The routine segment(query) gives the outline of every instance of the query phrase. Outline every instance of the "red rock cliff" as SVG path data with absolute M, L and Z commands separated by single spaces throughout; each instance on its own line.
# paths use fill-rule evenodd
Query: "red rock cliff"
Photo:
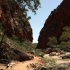
M 52 37 L 53 36 L 57 37 L 58 40 L 63 31 L 63 27 L 68 26 L 70 25 L 70 0 L 63 0 L 63 1 L 57 8 L 52 11 L 45 23 L 44 26 L 40 32 L 40 35 L 39 35 L 37 48 L 47 48 L 48 38 L 48 37 Z
M 12 35 L 13 34 L 17 36 L 19 40 L 27 39 L 31 41 L 33 40 L 32 33 L 32 29 L 29 22 L 27 21 L 22 21 L 22 19 L 26 19 L 26 16 L 23 14 L 18 5 L 15 1 L 15 0 L 10 1 L 12 0 L 0 0 L 0 25 L 2 23 L 3 28 L 7 31 L 6 32 L 7 36 L 11 37 Z M 21 16 L 22 16 L 22 17 L 21 18 Z

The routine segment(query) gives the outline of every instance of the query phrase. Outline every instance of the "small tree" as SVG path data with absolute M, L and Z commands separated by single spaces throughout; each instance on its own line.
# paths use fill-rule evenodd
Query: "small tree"
M 67 26 L 63 28 L 64 31 L 60 37 L 61 42 L 62 41 L 66 41 L 70 40 L 70 26 Z
M 53 47 L 57 45 L 57 38 L 55 37 L 51 37 L 47 38 L 49 39 L 48 45 L 51 47 Z
M 65 51 L 70 51 L 70 26 L 67 26 L 63 28 L 64 31 L 60 37 L 61 43 L 60 44 L 60 48 Z
M 62 41 L 61 42 L 59 48 L 62 50 L 69 52 L 70 52 L 70 43 Z

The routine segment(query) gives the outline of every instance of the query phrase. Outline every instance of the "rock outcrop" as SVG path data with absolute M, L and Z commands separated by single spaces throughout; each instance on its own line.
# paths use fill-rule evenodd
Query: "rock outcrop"
M 26 21 L 26 17 L 23 13 L 15 0 L 0 0 L 0 26 L 2 23 L 2 25 L 5 30 L 8 37 L 11 37 L 12 35 L 16 35 L 20 41 L 27 39 L 28 40 L 32 41 L 33 40 L 32 33 L 32 29 L 29 22 L 28 21 L 27 19 Z M 24 22 L 23 20 L 24 18 Z
M 59 42 L 59 38 L 63 31 L 63 27 L 68 26 L 70 25 L 70 0 L 63 0 L 62 2 L 57 8 L 52 11 L 45 23 L 44 26 L 40 32 L 40 35 L 39 35 L 37 48 L 43 48 L 41 49 L 47 48 L 48 38 L 53 36 L 57 37 L 57 38 Z

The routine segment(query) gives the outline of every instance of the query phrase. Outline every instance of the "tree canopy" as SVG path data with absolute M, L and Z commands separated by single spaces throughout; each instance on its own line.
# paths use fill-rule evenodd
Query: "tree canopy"
M 40 0 L 15 0 L 23 12 L 27 15 L 27 11 L 32 10 L 30 11 L 34 12 L 35 15 L 36 13 L 36 9 L 37 11 L 40 6 L 41 8 Z
M 48 38 L 49 40 L 48 45 L 51 47 L 56 45 L 58 42 L 57 43 L 57 38 L 53 36 L 54 37 L 50 37 Z
M 60 40 L 66 41 L 70 39 L 70 26 L 67 26 L 63 28 L 64 31 L 60 37 Z
M 0 21 L 0 26 L 1 28 L 0 29 L 1 31 L 3 32 L 4 35 L 10 29 L 7 27 L 8 25 L 7 24 L 10 24 L 8 23 L 11 19 L 10 18 L 12 17 L 12 18 L 15 18 L 15 21 L 13 21 L 13 23 L 12 24 L 15 26 L 13 27 L 14 29 L 16 28 L 19 31 L 23 33 L 25 30 L 28 29 L 28 27 L 25 27 L 25 25 L 24 24 L 27 20 L 29 20 L 31 17 L 29 17 L 29 16 L 27 17 L 27 12 L 30 10 L 31 10 L 33 13 L 36 14 L 36 10 L 38 10 L 39 7 L 41 7 L 40 0 L 4 0 L 4 1 L 1 1 L 1 5 L 3 9 L 3 11 L 5 15 L 4 15 L 6 18 L 5 19 L 7 20 L 3 22 L 2 21 Z M 16 21 L 17 23 L 20 23 L 20 26 L 18 26 L 13 24 L 16 24 Z M 6 26 L 6 29 L 2 26 L 4 24 Z M 4 30 L 4 31 L 1 30 Z M 13 5 L 15 5 L 13 6 Z M 7 12 L 9 12 L 7 13 Z M 18 13 L 16 14 L 16 13 Z M 16 27 L 14 28 L 14 27 Z M 14 20 L 14 19 L 13 19 Z M 7 26 L 6 25 L 7 25 Z M 3 36 L 4 37 L 4 36 Z

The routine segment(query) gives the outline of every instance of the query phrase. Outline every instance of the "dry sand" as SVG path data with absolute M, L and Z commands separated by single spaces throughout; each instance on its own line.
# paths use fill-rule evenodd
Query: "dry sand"
M 41 62 L 40 61 L 40 57 L 34 57 L 34 59 L 32 60 L 27 61 L 23 62 L 19 62 L 12 66 L 11 69 L 12 70 L 32 70 L 30 69 L 34 70 L 30 67 L 30 64 L 36 64 L 36 63 L 40 64 Z
M 33 70 L 30 65 L 30 64 L 34 64 L 38 63 L 39 64 L 43 64 L 41 62 L 41 58 L 39 57 L 35 57 L 34 55 L 34 59 L 23 62 L 18 62 L 12 65 L 13 66 L 6 69 L 6 66 L 0 64 L 0 69 L 9 70 Z M 60 56 L 48 56 L 49 59 L 49 57 L 52 58 L 56 59 L 56 63 L 58 64 L 65 63 L 70 63 L 70 60 L 68 59 L 62 60 Z M 48 55 L 47 53 L 46 55 Z
M 41 62 L 41 58 L 39 57 L 35 57 L 35 55 L 33 60 L 29 60 L 24 62 L 17 62 L 10 67 L 6 69 L 6 66 L 2 65 L 0 65 L 0 69 L 7 70 L 33 70 L 33 68 L 29 65 L 34 64 L 43 64 Z

